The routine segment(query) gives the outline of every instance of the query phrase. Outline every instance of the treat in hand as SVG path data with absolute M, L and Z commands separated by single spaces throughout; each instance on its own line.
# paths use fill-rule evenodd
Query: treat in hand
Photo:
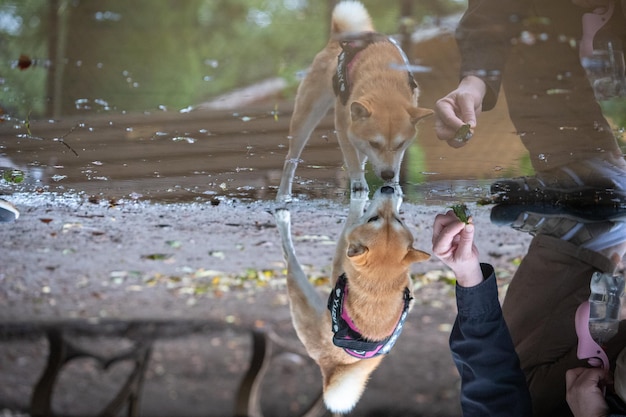
M 467 206 L 464 204 L 456 204 L 451 207 L 452 210 L 459 220 L 466 224 L 469 224 L 471 215 L 468 212 Z
M 464 124 L 459 128 L 455 134 L 454 139 L 457 142 L 464 143 L 469 141 L 473 135 L 473 132 L 471 127 L 470 124 Z

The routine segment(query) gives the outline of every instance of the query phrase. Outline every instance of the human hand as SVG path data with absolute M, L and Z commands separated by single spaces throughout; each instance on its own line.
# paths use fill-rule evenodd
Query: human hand
M 459 220 L 451 209 L 444 215 L 440 214 L 436 216 L 434 223 L 432 240 L 433 246 L 433 253 L 445 264 L 452 269 L 460 286 L 469 287 L 477 285 L 483 281 L 483 277 L 478 258 L 478 251 L 473 242 L 474 236 L 474 226 L 471 221 L 467 224 Z
M 435 107 L 435 113 L 436 117 L 435 128 L 437 136 L 440 140 L 445 140 L 452 147 L 456 148 L 464 146 L 467 141 L 461 140 L 455 140 L 456 134 L 463 125 L 469 125 L 472 134 L 477 124 L 477 116 L 481 113 L 482 101 L 486 93 L 486 85 L 480 78 L 473 76 L 468 76 L 462 79 L 458 87 L 444 97 L 438 100 Z
M 566 400 L 571 410 L 575 417 L 604 417 L 609 415 L 609 409 L 603 395 L 602 386 L 605 382 L 606 371 L 601 368 L 575 368 L 569 369 L 566 373 Z

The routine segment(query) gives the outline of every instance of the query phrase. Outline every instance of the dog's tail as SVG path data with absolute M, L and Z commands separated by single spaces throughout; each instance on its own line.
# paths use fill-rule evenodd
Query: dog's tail
M 374 31 L 372 21 L 370 16 L 363 4 L 358 1 L 349 0 L 347 1 L 342 1 L 336 5 L 332 13 L 331 30 L 331 36 L 335 37 L 338 35 L 347 33 L 368 32 Z
M 324 401 L 327 407 L 331 412 L 343 414 L 351 411 L 355 406 L 359 400 L 364 390 L 370 375 L 381 361 L 379 356 L 378 358 L 364 359 L 348 365 L 340 365 L 331 370 L 330 374 L 324 375 Z

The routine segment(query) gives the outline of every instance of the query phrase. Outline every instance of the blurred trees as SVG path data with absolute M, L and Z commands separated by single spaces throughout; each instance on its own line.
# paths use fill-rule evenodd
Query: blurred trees
M 49 65 L 48 54 L 48 46 L 44 34 L 47 30 L 48 20 L 48 6 L 46 0 L 24 0 L 16 1 L 0 0 L 0 113 L 19 114 L 25 118 L 30 110 L 35 114 L 42 114 L 46 106 L 45 94 L 47 77 L 47 69 Z M 20 56 L 23 68 L 30 60 L 30 65 L 23 69 L 19 69 Z
M 154 109 L 160 106 L 175 109 L 185 108 L 231 89 L 277 75 L 293 80 L 297 71 L 304 69 L 327 40 L 328 18 L 333 1 L 291 0 L 98 0 L 0 0 L 0 43 L 2 94 L 0 104 L 6 111 L 24 118 L 30 112 L 36 117 L 48 112 L 56 115 L 97 111 L 133 111 Z M 379 30 L 386 33 L 396 33 L 399 23 L 400 1 L 388 3 L 364 0 Z M 427 2 L 413 2 L 415 21 L 464 8 L 464 4 L 454 0 L 431 0 Z M 21 54 L 33 59 L 34 65 L 21 70 L 15 66 Z

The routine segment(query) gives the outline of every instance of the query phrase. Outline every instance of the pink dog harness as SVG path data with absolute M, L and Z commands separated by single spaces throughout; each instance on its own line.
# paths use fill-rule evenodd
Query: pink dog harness
M 345 298 L 348 292 L 348 282 L 344 273 L 338 279 L 335 288 L 331 291 L 328 301 L 328 308 L 331 314 L 333 337 L 333 341 L 334 345 L 343 348 L 345 352 L 356 358 L 365 359 L 388 353 L 394 345 L 402 331 L 404 323 L 407 317 L 412 297 L 409 289 L 405 287 L 404 294 L 404 305 L 402 313 L 398 322 L 392 334 L 383 340 L 377 341 L 368 340 L 363 337 L 344 308 Z

